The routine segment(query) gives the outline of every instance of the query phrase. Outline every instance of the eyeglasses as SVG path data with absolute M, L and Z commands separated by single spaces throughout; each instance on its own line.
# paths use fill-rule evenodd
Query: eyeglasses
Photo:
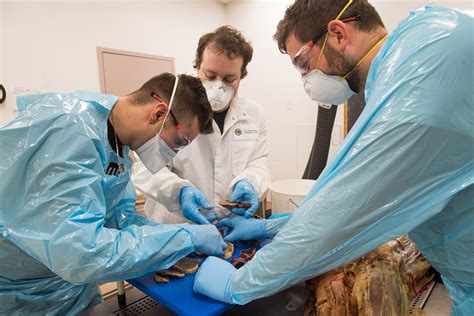
M 295 68 L 303 75 L 307 74 L 310 70 L 310 65 L 312 58 L 310 52 L 315 43 L 319 41 L 327 31 L 327 27 L 326 27 L 314 37 L 310 40 L 304 44 L 294 57 L 292 61 Z M 357 15 L 355 16 L 340 20 L 345 23 L 360 20 L 361 16 Z
M 184 135 L 182 125 L 180 125 L 176 117 L 170 107 L 169 109 L 169 113 L 171 116 L 174 122 L 176 129 L 177 132 L 175 136 L 173 149 L 177 152 L 183 149 L 183 148 L 191 143 L 190 139 Z M 152 97 L 160 102 L 166 103 L 159 95 L 153 92 L 152 91 L 151 96 Z

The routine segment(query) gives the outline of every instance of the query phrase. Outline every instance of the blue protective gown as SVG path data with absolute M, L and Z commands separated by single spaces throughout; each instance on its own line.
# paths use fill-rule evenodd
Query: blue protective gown
M 153 270 L 167 267 L 194 250 L 189 233 L 176 226 L 153 223 L 135 213 L 135 192 L 130 179 L 131 159 L 127 156 L 121 159 L 109 145 L 107 135 L 107 121 L 111 108 L 118 101 L 116 97 L 102 94 L 75 93 L 71 94 L 43 94 L 17 98 L 19 116 L 0 130 L 0 314 L 74 314 L 101 300 L 97 283 L 132 278 Z M 122 164 L 125 171 L 117 176 L 105 174 L 111 163 Z M 130 150 L 126 146 L 125 155 Z
M 253 260 L 235 272 L 230 286 L 232 299 L 240 304 L 274 293 L 284 288 L 320 274 L 352 261 L 385 242 L 408 232 L 423 254 L 441 274 L 453 302 L 453 315 L 474 315 L 474 148 L 473 17 L 459 11 L 433 6 L 429 6 L 415 11 L 390 35 L 372 63 L 366 84 L 366 107 L 334 159 L 326 168 L 304 202 L 278 233 L 272 243 L 261 249 Z M 282 224 L 288 219 L 278 219 Z

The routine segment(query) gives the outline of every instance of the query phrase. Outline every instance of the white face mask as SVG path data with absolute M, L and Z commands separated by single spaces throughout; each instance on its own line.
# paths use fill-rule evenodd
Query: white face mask
M 163 123 L 158 133 L 148 141 L 144 144 L 136 149 L 135 151 L 147 169 L 153 174 L 157 173 L 158 171 L 164 167 L 176 156 L 176 152 L 166 144 L 166 143 L 160 136 L 169 113 L 174 99 L 176 90 L 178 83 L 178 75 L 176 78 L 172 93 L 168 107 L 168 110 L 164 118 Z
M 161 169 L 167 165 L 176 155 L 176 154 L 164 141 L 158 134 L 152 138 L 146 143 L 135 150 L 138 155 L 147 169 L 153 174 L 157 173 Z
M 210 81 L 205 80 L 203 84 L 206 90 L 206 93 L 212 109 L 214 112 L 218 112 L 224 110 L 229 104 L 231 100 L 234 95 L 234 91 L 233 87 L 229 86 L 218 80 Z
M 320 59 L 323 53 L 327 38 L 327 36 L 322 48 L 316 64 L 316 69 L 310 72 L 302 77 L 303 84 L 305 91 L 310 98 L 318 103 L 325 108 L 329 108 L 333 105 L 339 105 L 348 100 L 351 96 L 355 94 L 351 89 L 346 79 L 349 76 L 366 60 L 373 50 L 381 44 L 387 37 L 387 34 L 376 43 L 369 50 L 345 76 L 334 76 L 328 75 L 319 70 L 318 70 Z
M 355 92 L 351 90 L 346 80 L 338 76 L 331 76 L 324 73 L 319 70 L 315 69 L 302 77 L 303 86 L 307 95 L 314 101 L 315 101 L 324 107 L 329 108 L 333 105 L 338 105 L 343 103 L 349 99 Z

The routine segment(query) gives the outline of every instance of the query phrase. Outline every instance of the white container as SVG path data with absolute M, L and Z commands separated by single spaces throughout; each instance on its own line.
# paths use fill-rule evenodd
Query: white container
M 291 212 L 297 209 L 297 208 L 303 201 L 305 197 L 309 192 L 315 183 L 315 180 L 301 179 L 287 179 L 273 182 L 271 186 L 271 192 L 272 214 Z

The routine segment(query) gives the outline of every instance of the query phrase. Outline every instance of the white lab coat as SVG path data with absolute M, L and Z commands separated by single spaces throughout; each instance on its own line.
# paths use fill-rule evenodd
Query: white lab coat
M 233 100 L 226 116 L 222 136 L 217 124 L 213 121 L 214 133 L 207 135 L 200 135 L 188 146 L 179 152 L 168 167 L 163 168 L 157 174 L 152 175 L 138 158 L 135 164 L 132 178 L 137 190 L 146 195 L 145 213 L 153 220 L 165 223 L 174 223 L 186 221 L 181 211 L 178 199 L 181 188 L 188 185 L 192 185 L 202 192 L 214 207 L 211 212 L 216 212 L 219 218 L 227 217 L 232 214 L 227 210 L 219 205 L 218 201 L 229 198 L 233 187 L 237 181 L 245 179 L 252 183 L 261 200 L 270 186 L 271 178 L 268 166 L 268 153 L 266 131 L 266 124 L 261 106 L 246 98 L 237 95 Z M 203 214 L 209 213 L 203 210 Z

